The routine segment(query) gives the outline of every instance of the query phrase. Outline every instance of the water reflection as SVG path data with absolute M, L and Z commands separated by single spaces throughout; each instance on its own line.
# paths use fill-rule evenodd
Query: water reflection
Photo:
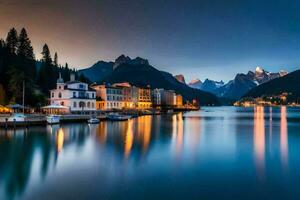
M 107 137 L 107 123 L 105 122 L 100 122 L 96 129 L 96 136 L 100 144 L 104 145 L 106 143 Z
M 148 115 L 150 116 L 143 116 L 138 118 L 137 121 L 137 125 L 136 123 L 137 129 L 137 138 L 142 145 L 142 148 L 144 152 L 147 152 L 150 142 L 151 137 L 152 121 L 152 116 Z
M 281 159 L 283 167 L 284 168 L 286 169 L 288 166 L 288 141 L 287 118 L 287 110 L 285 106 L 283 106 L 282 108 L 281 106 L 280 121 L 280 143 Z
M 57 151 L 60 152 L 61 152 L 62 148 L 63 150 L 64 138 L 64 132 L 62 128 L 61 127 L 58 131 L 57 136 L 57 140 L 56 138 L 57 144 Z
M 264 174 L 265 166 L 265 124 L 264 111 L 264 107 L 260 106 L 258 106 L 254 108 L 254 147 L 255 161 L 258 172 L 259 178 L 263 178 Z
M 182 113 L 178 113 L 180 114 L 173 115 L 172 118 L 172 138 L 173 142 L 175 145 L 175 150 L 176 156 L 179 156 L 182 151 L 183 145 L 184 134 L 183 133 L 183 122 Z
M 15 199 L 45 191 L 60 191 L 57 185 L 61 179 L 61 190 L 68 186 L 81 187 L 81 191 L 72 190 L 72 194 L 84 193 L 88 196 L 94 191 L 94 197 L 106 199 L 101 194 L 113 194 L 118 197 L 127 193 L 133 196 L 140 191 L 151 195 L 159 190 L 160 195 L 169 190 L 168 185 L 174 186 L 176 192 L 181 190 L 183 185 L 191 186 L 197 184 L 207 186 L 213 185 L 220 191 L 229 182 L 237 187 L 227 187 L 230 193 L 257 190 L 257 185 L 262 186 L 254 175 L 256 174 L 263 183 L 268 183 L 269 174 L 277 180 L 281 180 L 282 169 L 298 169 L 300 138 L 295 134 L 300 126 L 290 123 L 291 115 L 290 107 L 270 108 L 257 107 L 252 110 L 238 111 L 232 108 L 214 113 L 215 111 L 195 113 L 201 117 L 185 118 L 183 121 L 182 114 L 154 116 L 145 116 L 122 122 L 102 122 L 98 125 L 76 124 L 64 124 L 59 126 L 45 127 L 33 127 L 28 129 L 4 130 L 0 129 L 0 199 Z M 184 196 L 177 196 L 181 200 L 190 190 L 196 194 L 199 188 L 188 187 L 184 190 Z M 91 184 L 102 186 L 91 192 Z M 119 190 L 126 184 L 125 192 Z M 267 143 L 274 141 L 272 147 Z M 26 199 L 37 199 L 30 196 Z M 266 146 L 271 150 L 266 152 Z M 208 192 L 202 190 L 202 195 Z M 218 114 L 223 113 L 223 118 Z M 300 173 L 295 177 L 300 178 Z M 269 187 L 273 189 L 271 183 Z M 139 191 L 135 190 L 139 186 Z M 85 183 L 88 187 L 84 188 Z
M 133 120 L 129 120 L 127 124 L 127 130 L 125 131 L 124 152 L 126 158 L 128 158 L 129 155 L 131 151 L 133 145 L 134 135 L 133 124 Z

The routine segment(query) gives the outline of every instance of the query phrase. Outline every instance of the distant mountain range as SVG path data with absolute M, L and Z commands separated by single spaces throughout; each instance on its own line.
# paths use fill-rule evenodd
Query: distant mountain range
M 196 81 L 192 81 L 189 85 L 190 87 L 195 88 L 209 92 L 213 93 L 214 94 L 219 97 L 229 99 L 238 99 L 240 98 L 253 88 L 259 85 L 267 82 L 276 78 L 278 78 L 286 75 L 287 73 L 286 71 L 282 71 L 275 73 L 268 72 L 264 70 L 260 67 L 257 67 L 254 72 L 250 71 L 246 74 L 241 73 L 236 75 L 234 79 L 225 84 L 224 83 L 223 81 L 215 81 L 207 79 L 206 79 L 202 84 L 200 80 Z
M 179 74 L 174 76 L 170 73 L 158 70 L 149 64 L 148 60 L 138 57 L 134 59 L 124 55 L 120 55 L 114 62 L 99 61 L 89 68 L 77 71 L 82 74 L 93 82 L 104 83 L 104 82 L 108 83 L 127 82 L 142 87 L 150 86 L 152 88 L 162 88 L 174 90 L 178 93 L 183 95 L 186 100 L 198 99 L 202 105 L 213 104 L 215 105 L 219 103 L 218 98 L 224 100 L 225 98 L 227 102 L 232 102 L 232 100 L 237 100 L 246 95 L 255 96 L 263 94 L 265 90 L 272 94 L 274 89 L 274 93 L 283 91 L 285 89 L 297 93 L 297 88 L 292 89 L 291 86 L 287 87 L 283 86 L 281 87 L 277 86 L 277 81 L 282 80 L 286 81 L 290 77 L 294 77 L 294 71 L 291 76 L 285 71 L 281 71 L 274 73 L 266 71 L 260 67 L 256 67 L 255 71 L 250 71 L 246 74 L 242 73 L 237 74 L 234 79 L 226 83 L 222 81 L 217 81 L 206 79 L 203 83 L 200 79 L 196 79 L 187 84 L 183 75 Z M 273 84 L 275 84 L 277 88 L 268 88 L 269 86 L 274 87 Z
M 300 70 L 297 70 L 286 75 L 264 83 L 252 89 L 245 94 L 244 97 L 251 97 L 255 98 L 265 96 L 265 95 L 272 96 L 279 95 L 283 93 L 288 93 L 289 95 L 289 101 L 299 101 L 300 95 Z
M 179 81 L 170 73 L 158 70 L 149 64 L 148 60 L 138 57 L 134 59 L 124 55 L 120 55 L 114 62 L 108 62 L 100 61 L 89 68 L 78 71 L 79 75 L 81 73 L 88 77 L 91 81 L 99 83 L 109 83 L 128 82 L 133 85 L 141 87 L 162 88 L 166 89 L 173 90 L 177 93 L 182 95 L 185 100 L 190 100 L 196 99 L 202 105 L 218 105 L 219 103 L 218 98 L 214 95 L 210 93 L 196 89 L 190 87 L 184 83 L 180 76 L 176 76 L 181 81 Z

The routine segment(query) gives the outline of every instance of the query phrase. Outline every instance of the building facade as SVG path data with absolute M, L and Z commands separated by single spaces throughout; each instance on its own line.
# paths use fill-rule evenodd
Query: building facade
M 96 90 L 97 101 L 96 104 L 96 108 L 100 110 L 123 109 L 146 109 L 152 107 L 151 96 L 151 92 L 150 88 L 140 88 L 132 86 L 128 83 L 118 83 L 111 85 L 95 85 L 91 87 Z
M 75 80 L 75 76 L 76 75 L 72 74 L 69 82 L 64 83 L 64 81 L 61 77 L 61 74 L 57 82 L 57 84 L 56 89 L 50 90 L 50 104 L 66 106 L 70 108 L 70 111 L 92 111 L 96 110 L 96 91 L 88 87 L 88 84 L 80 82 Z
M 166 90 L 161 88 L 159 89 L 154 89 L 152 92 L 152 98 L 153 106 L 156 107 L 172 107 L 176 105 L 176 96 L 175 91 L 171 90 Z
M 99 110 L 103 110 L 120 109 L 124 108 L 126 105 L 124 100 L 125 98 L 123 87 L 115 86 L 111 85 L 96 85 L 91 87 L 96 91 L 96 99 L 97 97 L 96 108 Z
M 149 88 L 141 88 L 133 86 L 132 89 L 132 96 L 134 108 L 139 109 L 147 109 L 152 108 L 151 93 L 151 89 Z
M 176 94 L 175 99 L 176 97 L 176 102 L 175 106 L 178 107 L 182 107 L 183 105 L 183 99 L 182 95 L 178 94 Z

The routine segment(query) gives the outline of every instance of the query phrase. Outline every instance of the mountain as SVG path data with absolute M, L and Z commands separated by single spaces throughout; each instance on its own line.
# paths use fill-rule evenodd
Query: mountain
M 178 80 L 180 82 L 184 84 L 186 84 L 184 76 L 181 74 L 177 75 L 175 75 L 174 78 Z
M 114 70 L 119 66 L 126 63 L 128 64 L 135 65 L 141 64 L 142 65 L 149 65 L 149 64 L 148 60 L 138 57 L 137 57 L 134 59 L 132 59 L 128 56 L 126 56 L 122 54 L 122 55 L 118 57 L 115 61 L 115 62 L 113 66 L 113 70 Z
M 131 60 L 127 59 L 127 61 L 120 63 L 118 65 L 113 71 L 110 75 L 102 79 L 99 83 L 103 83 L 104 82 L 108 83 L 129 82 L 130 84 L 142 87 L 150 86 L 152 88 L 162 88 L 172 90 L 182 95 L 185 100 L 190 100 L 197 99 L 201 105 L 218 105 L 219 103 L 217 97 L 207 92 L 196 89 L 191 88 L 185 84 L 181 83 L 168 72 L 160 71 L 155 68 L 143 59 L 135 59 Z
M 223 86 L 224 86 L 224 82 L 222 81 L 215 81 L 207 79 L 203 82 L 203 83 L 199 89 L 201 89 L 201 90 L 213 93 L 219 88 Z
M 112 62 L 99 61 L 92 66 L 88 68 L 80 70 L 78 70 L 78 74 L 82 74 L 86 77 L 93 82 L 94 82 L 98 81 L 111 74 L 113 70 L 113 67 L 114 63 Z
M 246 74 L 241 73 L 236 75 L 234 79 L 225 84 L 221 81 L 220 82 L 207 79 L 205 80 L 203 84 L 198 87 L 199 89 L 210 92 L 214 94 L 219 97 L 227 99 L 232 99 L 232 100 L 241 98 L 244 95 L 250 90 L 255 87 L 259 85 L 267 82 L 274 79 L 284 76 L 289 73 L 285 71 L 281 71 L 277 73 L 268 72 L 263 69 L 260 67 L 256 67 L 255 71 L 250 71 Z
M 254 72 L 250 71 L 246 75 L 254 81 L 255 81 L 259 84 L 261 84 L 274 79 L 277 78 L 278 78 L 287 74 L 288 73 L 282 70 L 280 72 L 276 73 L 268 72 L 263 69 L 260 67 L 256 67 L 255 71 Z
M 258 86 L 257 85 L 248 75 L 242 74 L 237 74 L 235 78 L 223 86 L 215 90 L 214 93 L 220 97 L 226 98 L 229 99 L 237 99 L 244 95 L 245 93 L 254 87 Z
M 193 80 L 188 84 L 191 88 L 200 89 L 203 83 L 202 82 L 200 79 L 195 79 Z
M 224 82 L 222 81 L 216 81 L 208 79 L 207 79 L 203 82 L 200 81 L 202 80 L 196 79 L 192 81 L 188 84 L 188 85 L 193 88 L 199 89 L 204 91 L 212 93 L 216 93 L 217 95 L 216 90 L 224 85 Z
M 252 89 L 243 96 L 246 97 L 251 97 L 255 98 L 265 96 L 270 96 L 279 95 L 283 93 L 288 93 L 289 95 L 289 99 L 292 100 L 297 100 L 300 96 L 300 70 L 297 70 L 286 75 L 262 84 Z

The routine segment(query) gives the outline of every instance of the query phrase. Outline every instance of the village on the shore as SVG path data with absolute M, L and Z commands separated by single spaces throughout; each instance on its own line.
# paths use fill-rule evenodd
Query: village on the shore
M 59 77 L 57 80 L 56 87 L 49 91 L 50 95 L 49 100 L 49 105 L 36 109 L 17 104 L 5 106 L 0 106 L 0 126 L 16 125 L 16 122 L 23 122 L 18 124 L 26 125 L 46 123 L 46 116 L 53 115 L 60 115 L 60 121 L 78 121 L 87 120 L 92 117 L 100 119 L 105 119 L 108 114 L 115 113 L 132 117 L 135 116 L 150 114 L 171 113 L 178 111 L 191 110 L 198 110 L 199 108 L 195 101 L 184 103 L 182 95 L 176 94 L 174 90 L 168 90 L 161 88 L 152 89 L 149 87 L 139 87 L 131 85 L 127 82 L 110 84 L 89 84 L 75 80 L 75 74 L 70 74 L 70 81 L 65 82 L 59 73 Z M 15 114 L 19 114 L 19 118 L 27 116 L 27 120 L 22 120 L 10 117 Z

